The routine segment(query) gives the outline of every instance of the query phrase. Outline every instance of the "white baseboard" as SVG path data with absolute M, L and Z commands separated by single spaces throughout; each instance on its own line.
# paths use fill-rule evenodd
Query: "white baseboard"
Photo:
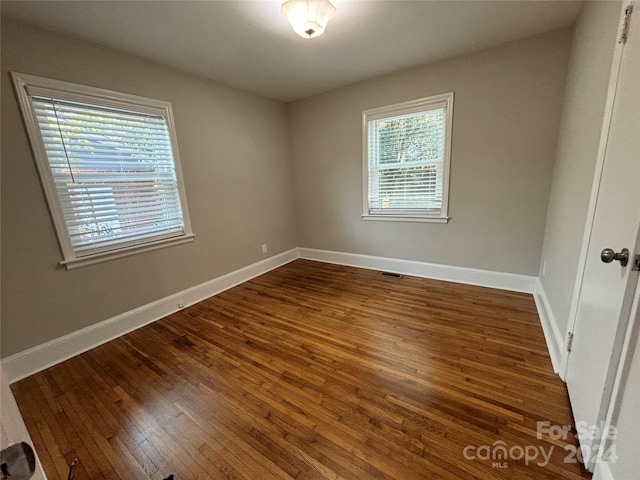
M 461 267 L 382 257 L 313 249 L 300 247 L 298 250 L 300 258 L 361 268 L 385 271 L 433 279 L 526 293 L 534 293 L 536 281 L 536 277 L 517 274 L 506 273 Z
M 564 348 L 564 337 L 559 328 L 554 316 L 547 296 L 542 284 L 538 278 L 535 288 L 534 298 L 541 322 L 547 345 L 555 373 L 560 373 Z
M 8 357 L 1 361 L 2 369 L 8 383 L 13 383 L 130 332 L 180 310 L 177 306 L 180 302 L 186 307 L 218 294 L 228 289 L 290 262 L 298 258 L 298 252 L 295 248 L 193 287 L 171 295 L 90 326 Z

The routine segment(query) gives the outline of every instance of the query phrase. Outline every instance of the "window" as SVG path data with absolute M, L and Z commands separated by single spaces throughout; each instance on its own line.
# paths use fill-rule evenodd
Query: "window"
M 193 240 L 182 180 L 171 103 L 13 72 L 12 76 L 40 176 L 57 233 L 63 256 L 61 263 L 70 268 Z
M 448 219 L 447 212 L 453 102 L 453 92 L 417 100 L 369 110 L 363 112 L 364 192 L 364 206 L 363 219 L 368 220 L 425 221 L 446 223 Z

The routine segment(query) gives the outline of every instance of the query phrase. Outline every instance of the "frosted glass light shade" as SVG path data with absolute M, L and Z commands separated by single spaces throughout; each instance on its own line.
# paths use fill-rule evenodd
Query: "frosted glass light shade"
M 281 5 L 281 13 L 289 22 L 297 34 L 304 38 L 313 38 L 321 35 L 324 31 L 328 22 L 334 15 L 336 8 L 329 0 L 288 0 Z

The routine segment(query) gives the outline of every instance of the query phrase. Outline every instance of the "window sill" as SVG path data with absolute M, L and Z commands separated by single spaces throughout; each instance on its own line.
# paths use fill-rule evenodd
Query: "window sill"
M 384 221 L 405 222 L 428 223 L 448 223 L 450 217 L 430 217 L 422 216 L 400 215 L 377 215 L 363 214 L 362 216 L 363 220 L 368 221 Z
M 61 261 L 60 264 L 65 266 L 67 270 L 83 267 L 112 260 L 159 249 L 182 244 L 193 242 L 195 234 L 187 234 L 182 236 L 171 238 L 134 246 L 113 251 L 105 252 L 84 257 L 74 258 Z

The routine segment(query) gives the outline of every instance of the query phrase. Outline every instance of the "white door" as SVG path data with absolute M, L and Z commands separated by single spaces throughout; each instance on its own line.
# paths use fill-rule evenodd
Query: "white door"
M 587 468 L 592 469 L 599 443 L 599 432 L 594 429 L 605 418 L 625 330 L 628 323 L 633 296 L 638 279 L 638 271 L 633 271 L 634 254 L 639 253 L 638 236 L 640 221 L 640 27 L 640 2 L 635 0 L 636 11 L 621 54 L 616 88 L 602 171 L 585 263 L 583 279 L 579 297 L 572 345 L 568 360 L 566 379 L 574 416 L 579 431 L 589 427 L 589 434 L 580 437 L 581 448 Z M 600 253 L 608 247 L 619 254 L 626 247 L 629 251 L 629 261 L 625 267 L 617 259 L 604 264 Z

